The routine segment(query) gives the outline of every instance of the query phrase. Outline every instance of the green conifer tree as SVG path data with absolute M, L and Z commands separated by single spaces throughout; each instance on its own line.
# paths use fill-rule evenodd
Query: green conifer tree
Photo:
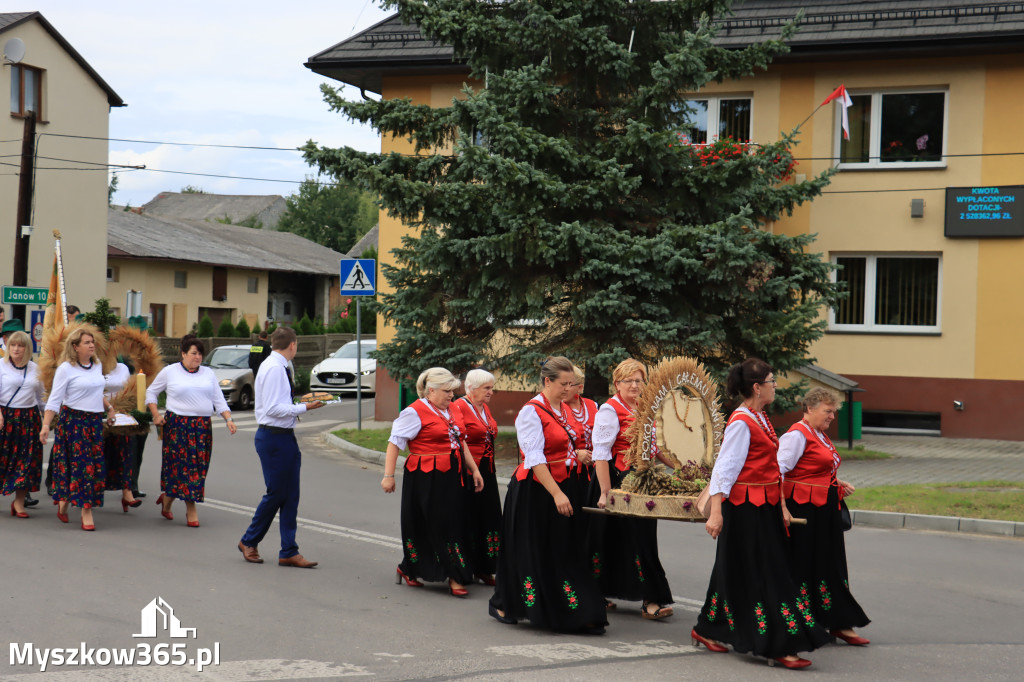
M 346 101 L 339 88 L 321 86 L 329 107 L 386 135 L 410 138 L 417 154 L 378 154 L 305 145 L 305 157 L 322 172 L 370 186 L 388 212 L 419 231 L 394 251 L 395 263 L 381 268 L 394 292 L 380 297 L 376 307 L 396 330 L 395 340 L 377 350 L 379 358 L 395 378 L 415 377 L 423 368 L 440 365 L 458 372 L 478 363 L 535 377 L 542 356 L 562 353 L 603 374 L 627 355 L 647 361 L 678 354 L 694 355 L 720 377 L 728 366 L 748 356 L 762 356 L 780 373 L 809 362 L 808 345 L 823 333 L 822 307 L 837 299 L 828 263 L 810 250 L 814 237 L 777 234 L 765 226 L 818 194 L 827 183 L 826 175 L 794 182 L 795 131 L 776 140 L 722 140 L 706 147 L 687 142 L 693 111 L 684 101 L 708 83 L 747 77 L 787 50 L 784 41 L 795 28 L 785 27 L 777 39 L 734 50 L 715 45 L 716 21 L 728 12 L 728 2 L 627 0 L 386 0 L 406 22 L 419 25 L 425 36 L 451 46 L 475 79 L 450 106 L 437 108 L 403 99 Z
M 203 338 L 208 338 L 214 336 L 214 329 L 212 320 L 207 313 L 200 319 L 196 333 L 196 336 Z
M 235 336 L 235 327 L 230 321 L 230 317 L 225 317 L 220 324 L 217 330 L 217 336 L 220 337 L 230 338 Z

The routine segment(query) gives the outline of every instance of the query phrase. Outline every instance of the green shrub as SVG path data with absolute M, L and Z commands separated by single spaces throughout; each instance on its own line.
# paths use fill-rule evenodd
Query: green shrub
M 221 323 L 217 331 L 217 337 L 235 337 L 235 327 L 231 323 L 229 318 L 225 317 Z
M 235 335 L 238 337 L 247 339 L 251 337 L 251 330 L 244 316 L 241 316 L 239 321 L 235 329 Z
M 204 315 L 199 322 L 196 335 L 199 337 L 206 338 L 212 337 L 214 333 L 213 323 L 208 314 L 204 314 Z

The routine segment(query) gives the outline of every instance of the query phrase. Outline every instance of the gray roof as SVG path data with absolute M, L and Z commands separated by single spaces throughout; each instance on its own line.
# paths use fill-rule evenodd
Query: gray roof
M 378 249 L 379 223 L 373 226 L 347 253 L 346 255 L 353 258 L 359 258 L 368 248 Z
M 99 75 L 70 44 L 43 16 L 40 12 L 0 13 L 0 34 L 21 24 L 34 20 L 38 21 L 41 25 L 107 94 L 109 106 L 116 107 L 126 106 L 125 102 L 117 94 Z M 31 53 L 27 55 L 31 60 Z
M 212 230 L 209 223 L 141 214 L 112 208 L 108 213 L 108 256 L 184 262 L 246 269 L 339 276 L 339 263 L 344 255 L 292 233 L 223 224 Z
M 792 51 L 786 60 L 811 59 L 824 52 L 836 57 L 885 50 L 904 53 L 927 50 L 946 52 L 950 50 L 1009 49 L 1020 51 L 1024 30 L 1024 4 L 957 0 L 913 0 L 901 2 L 836 0 L 825 2 L 808 2 L 800 0 L 736 0 L 733 4 L 733 15 L 720 20 L 719 44 L 738 47 L 757 41 L 778 37 L 782 26 L 803 9 L 805 14 L 800 30 L 789 43 Z M 309 58 L 305 66 L 317 73 L 380 94 L 382 77 L 392 73 L 465 71 L 450 47 L 425 38 L 417 25 L 405 25 L 395 15 Z
M 254 216 L 260 220 L 265 228 L 275 228 L 286 207 L 286 201 L 280 195 L 227 195 L 192 192 L 162 192 L 141 207 L 143 212 L 147 214 L 191 220 L 214 221 L 228 217 L 235 224 Z
M 806 376 L 834 389 L 844 392 L 849 391 L 864 391 L 858 387 L 859 383 L 843 376 L 834 373 L 819 366 L 813 364 L 809 364 L 799 367 L 796 371 L 801 373 Z

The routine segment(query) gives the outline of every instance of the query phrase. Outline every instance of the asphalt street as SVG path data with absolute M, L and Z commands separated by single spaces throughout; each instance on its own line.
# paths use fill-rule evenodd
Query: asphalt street
M 0 678 L 20 682 L 39 680 L 299 680 L 373 677 L 380 679 L 564 680 L 625 679 L 785 679 L 797 675 L 847 680 L 1020 679 L 1024 658 L 1024 589 L 1020 589 L 1024 542 L 1020 539 L 855 527 L 847 536 L 852 590 L 874 622 L 861 632 L 873 642 L 866 649 L 833 644 L 807 655 L 815 665 L 801 674 L 767 667 L 763 660 L 736 654 L 713 654 L 691 647 L 689 633 L 704 595 L 716 547 L 700 525 L 664 521 L 659 525 L 661 556 L 677 599 L 675 617 L 656 622 L 642 620 L 638 603 L 621 602 L 604 636 L 558 635 L 521 625 L 503 626 L 486 615 L 489 587 L 475 586 L 466 598 L 452 598 L 441 583 L 417 589 L 393 583 L 400 555 L 399 494 L 385 495 L 379 489 L 381 469 L 346 457 L 320 443 L 320 432 L 355 418 L 354 400 L 309 413 L 298 429 L 304 456 L 298 539 L 301 553 L 321 565 L 311 570 L 278 567 L 276 524 L 259 549 L 267 563 L 246 564 L 235 547 L 265 489 L 252 441 L 256 426 L 251 413 L 235 413 L 240 432 L 233 436 L 215 419 L 214 452 L 198 529 L 185 526 L 184 505 L 176 503 L 174 521 L 163 520 L 155 504 L 159 474 L 159 442 L 150 436 L 143 465 L 141 488 L 150 493 L 142 507 L 123 514 L 114 492 L 95 516 L 97 532 L 81 532 L 75 510 L 68 525 L 59 523 L 46 495 L 28 520 L 0 517 L 4 617 L 0 629 L 10 646 L 0 662 Z M 85 651 L 93 666 L 49 665 L 41 673 L 39 659 L 48 649 Z M 179 645 L 184 666 L 139 665 L 140 650 L 155 651 Z M 146 607 L 159 598 L 162 626 L 156 638 L 146 636 Z M 101 665 L 105 650 L 133 649 L 134 665 Z M 187 661 L 201 657 L 200 648 L 216 652 L 220 661 L 199 673 Z M 167 623 L 196 631 L 178 639 L 165 630 Z M 372 414 L 372 401 L 365 401 L 364 415 Z

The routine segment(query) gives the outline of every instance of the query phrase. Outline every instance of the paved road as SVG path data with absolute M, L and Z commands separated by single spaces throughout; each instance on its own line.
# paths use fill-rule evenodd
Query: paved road
M 346 458 L 320 444 L 318 432 L 355 412 L 351 404 L 311 413 L 299 428 L 304 454 L 299 539 L 302 554 L 322 563 L 315 571 L 276 567 L 276 527 L 260 549 L 269 562 L 259 566 L 244 563 L 235 547 L 262 492 L 262 478 L 252 444 L 252 413 L 235 417 L 243 431 L 231 438 L 223 426 L 216 426 L 214 455 L 199 530 L 186 528 L 181 508 L 173 522 L 161 518 L 150 494 L 142 508 L 122 515 L 114 493 L 96 514 L 97 533 L 85 533 L 59 522 L 45 500 L 31 520 L 0 518 L 0 569 L 6 577 L 0 633 L 23 654 L 25 647 L 107 649 L 185 642 L 188 657 L 199 648 L 219 649 L 220 663 L 199 675 L 176 667 L 49 667 L 43 678 L 36 667 L 12 663 L 9 651 L 0 661 L 0 678 L 20 682 L 43 680 L 188 680 L 340 679 L 348 676 L 399 679 L 545 680 L 758 678 L 788 680 L 793 672 L 769 669 L 761 660 L 735 654 L 715 655 L 690 647 L 688 634 L 703 596 L 715 546 L 698 525 L 664 522 L 660 526 L 662 554 L 677 601 L 677 616 L 661 622 L 642 621 L 636 604 L 622 603 L 604 637 L 556 635 L 524 626 L 502 626 L 486 616 L 487 587 L 477 586 L 466 599 L 451 598 L 439 584 L 417 589 L 393 584 L 394 568 L 399 559 L 398 496 L 379 492 L 380 470 Z M 856 528 L 847 536 L 853 589 L 875 623 L 863 631 L 874 643 L 865 649 L 833 645 L 811 654 L 813 674 L 838 679 L 952 680 L 960 678 L 1019 679 L 1024 660 L 1024 592 L 1020 587 L 1020 566 L 1024 564 L 1024 540 Z M 182 628 L 196 628 L 196 639 L 132 638 L 144 632 L 140 611 L 159 596 L 171 607 Z M 156 441 L 150 441 L 143 469 L 143 489 L 155 492 L 159 461 Z

